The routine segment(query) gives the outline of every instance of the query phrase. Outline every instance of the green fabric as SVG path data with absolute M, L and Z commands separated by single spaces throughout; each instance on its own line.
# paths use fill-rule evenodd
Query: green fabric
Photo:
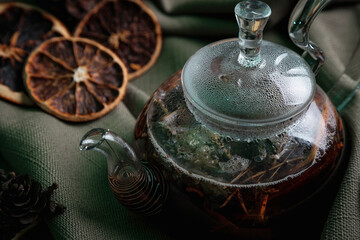
M 208 43 L 225 37 L 238 36 L 232 9 L 237 1 L 233 0 L 222 1 L 210 0 L 154 0 L 150 5 L 159 18 L 164 34 L 162 52 L 155 66 L 142 76 L 132 81 L 129 85 L 125 99 L 117 108 L 101 119 L 92 122 L 77 124 L 61 121 L 37 108 L 22 107 L 0 100 L 0 166 L 21 173 L 28 173 L 46 186 L 55 181 L 60 185 L 54 196 L 55 200 L 67 206 L 67 211 L 49 222 L 49 226 L 55 239 L 172 239 L 177 237 L 159 225 L 156 221 L 133 215 L 120 206 L 110 191 L 107 180 L 107 167 L 104 159 L 96 153 L 83 153 L 78 150 L 79 141 L 85 132 L 95 127 L 109 128 L 118 133 L 127 140 L 131 141 L 137 116 L 152 93 L 164 80 L 182 67 L 187 59 L 198 49 Z M 341 112 L 347 126 L 350 141 L 348 142 L 349 162 L 342 182 L 322 234 L 322 239 L 360 239 L 360 144 L 360 91 L 355 96 Z M 344 7 L 336 5 L 332 9 L 321 14 L 314 24 L 312 37 L 323 49 L 327 55 L 326 63 L 318 77 L 318 83 L 327 91 L 342 79 L 344 71 L 351 62 L 354 52 L 359 44 L 360 32 L 359 5 Z M 273 11 L 270 24 L 265 33 L 265 39 L 271 40 L 291 46 L 286 33 L 286 22 L 292 6 L 287 0 L 280 1 L 268 1 Z M 349 76 L 360 76 L 353 73 Z M 174 224 L 177 217 L 174 213 Z M 216 16 L 221 12 L 221 17 Z

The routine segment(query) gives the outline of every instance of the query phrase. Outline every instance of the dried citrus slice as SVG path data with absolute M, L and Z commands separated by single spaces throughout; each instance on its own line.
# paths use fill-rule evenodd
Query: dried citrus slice
M 24 89 L 22 75 L 24 62 L 31 50 L 45 40 L 57 36 L 71 36 L 66 28 L 61 22 L 51 15 L 44 12 L 38 8 L 20 3 L 0 3 L 0 21 L 1 25 L 0 30 L 0 97 L 15 103 L 26 105 L 34 104 L 26 94 Z
M 67 37 L 69 38 L 53 38 L 44 42 L 30 54 L 25 67 L 25 85 L 29 93 L 38 105 L 43 109 L 61 119 L 69 121 L 88 121 L 101 117 L 113 109 L 121 100 L 124 96 L 128 80 L 128 74 L 125 66 L 116 54 L 99 43 L 88 39 Z
M 97 3 L 98 3 L 102 0 L 76 0 L 78 1 L 70 0 L 66 0 L 65 4 L 66 6 L 66 8 L 70 15 L 79 20 L 80 19 L 82 19 L 86 14 L 87 13 L 95 7 Z
M 124 61 L 129 73 L 129 79 L 133 79 L 148 70 L 156 61 L 160 53 L 162 42 L 162 37 L 161 28 L 155 15 L 142 1 L 136 0 L 108 0 L 100 3 L 89 12 L 79 24 L 74 35 L 89 38 L 95 40 L 110 48 Z
M 67 26 L 69 30 L 73 31 L 78 24 L 83 18 L 90 10 L 96 6 L 101 0 L 37 0 L 38 5 L 55 16 L 63 22 Z

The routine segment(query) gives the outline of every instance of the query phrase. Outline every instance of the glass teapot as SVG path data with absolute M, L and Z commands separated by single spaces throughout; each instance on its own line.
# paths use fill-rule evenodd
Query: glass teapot
M 340 165 L 342 158 L 344 135 L 342 121 L 328 97 L 315 82 L 314 72 L 316 73 L 324 60 L 322 52 L 308 37 L 309 28 L 314 18 L 328 1 L 300 1 L 293 12 L 289 24 L 289 34 L 294 43 L 305 51 L 303 58 L 287 48 L 262 40 L 262 31 L 271 13 L 269 6 L 263 2 L 246 0 L 236 5 L 235 14 L 239 27 L 239 38 L 222 40 L 208 45 L 197 51 L 187 62 L 182 70 L 174 74 L 157 89 L 140 114 L 135 129 L 135 140 L 132 146 L 111 130 L 94 129 L 85 134 L 80 143 L 80 150 L 98 150 L 108 158 L 108 175 L 111 188 L 118 200 L 124 205 L 135 212 L 147 215 L 156 215 L 162 210 L 171 185 L 192 200 L 207 213 L 236 227 L 243 227 L 265 224 L 273 218 L 283 214 L 305 201 L 325 185 Z M 305 59 L 310 62 L 311 68 Z

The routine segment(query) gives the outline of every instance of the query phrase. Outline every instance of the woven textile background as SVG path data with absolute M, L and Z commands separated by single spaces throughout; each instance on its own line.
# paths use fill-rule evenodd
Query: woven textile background
M 125 100 L 110 113 L 101 119 L 87 123 L 78 124 L 63 122 L 35 107 L 22 107 L 0 100 L 0 167 L 20 173 L 28 173 L 44 185 L 50 185 L 55 181 L 60 185 L 54 196 L 57 201 L 67 206 L 67 211 L 49 222 L 50 231 L 55 239 L 173 239 L 177 237 L 176 233 L 168 231 L 155 221 L 143 218 L 132 214 L 120 206 L 110 191 L 107 180 L 107 169 L 106 162 L 100 155 L 93 153 L 83 153 L 78 150 L 79 141 L 85 132 L 95 127 L 109 128 L 118 133 L 127 140 L 131 142 L 137 116 L 154 90 L 173 73 L 182 68 L 187 59 L 198 49 L 210 42 L 229 37 L 236 37 L 238 30 L 232 10 L 238 1 L 232 0 L 156 0 L 147 2 L 157 15 L 163 30 L 163 47 L 160 57 L 154 67 L 145 74 L 129 83 Z M 335 85 L 347 81 L 359 81 L 360 73 L 359 56 L 360 32 L 360 4 L 351 3 L 343 4 L 339 1 L 335 2 L 325 10 L 314 23 L 312 31 L 312 38 L 326 52 L 326 63 L 317 79 L 319 85 L 328 91 Z M 349 134 L 348 149 L 348 164 L 338 192 L 327 218 L 322 234 L 322 239 L 360 239 L 360 90 L 341 112 Z M 272 16 L 264 34 L 265 39 L 284 44 L 294 49 L 286 33 L 288 17 L 295 1 L 281 0 L 271 0 L 267 3 L 272 7 Z

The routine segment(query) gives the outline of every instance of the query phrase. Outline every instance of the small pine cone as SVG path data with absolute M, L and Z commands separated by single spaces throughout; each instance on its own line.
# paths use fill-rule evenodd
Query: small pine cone
M 40 217 L 47 217 L 64 212 L 65 207 L 50 200 L 53 192 L 58 186 L 54 184 L 43 191 L 40 183 L 34 180 L 30 179 L 28 175 L 24 175 L 16 176 L 14 172 L 7 175 L 3 171 L 0 171 L 0 239 L 11 239 L 16 233 L 30 225 L 37 223 Z
M 21 224 L 27 225 L 32 223 L 36 221 L 41 211 L 46 205 L 46 198 L 43 196 L 41 196 L 41 185 L 36 181 L 31 180 L 28 175 L 22 175 L 7 182 L 2 186 L 3 191 L 3 195 L 1 197 L 3 205 L 3 211 L 9 216 L 13 218 L 18 219 Z
M 13 172 L 11 172 L 7 174 L 6 173 L 3 169 L 0 169 L 0 186 L 5 182 L 15 177 L 15 173 Z M 1 192 L 1 187 L 0 190 Z

